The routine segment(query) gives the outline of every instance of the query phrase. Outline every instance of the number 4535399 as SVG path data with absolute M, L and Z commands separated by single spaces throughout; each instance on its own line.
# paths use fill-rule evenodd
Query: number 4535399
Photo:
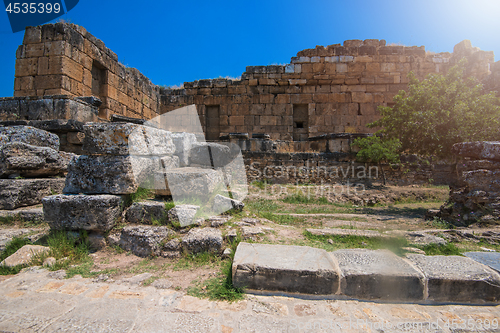
M 61 9 L 60 3 L 53 3 L 55 4 L 47 3 L 9 3 L 6 9 L 8 13 L 20 14 L 19 13 L 25 14 L 32 13 L 30 14 L 40 13 L 38 14 L 47 13 L 47 14 L 54 13 L 60 13 Z

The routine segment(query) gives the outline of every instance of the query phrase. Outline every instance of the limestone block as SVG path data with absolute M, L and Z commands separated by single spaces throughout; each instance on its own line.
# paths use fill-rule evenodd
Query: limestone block
M 11 126 L 9 127 L 0 127 L 0 144 L 3 144 L 11 142 L 20 142 L 34 146 L 45 147 L 51 148 L 55 150 L 59 150 L 59 137 L 55 134 L 36 128 L 29 126 Z
M 275 245 L 263 244 L 253 244 L 241 242 L 237 248 L 233 262 L 232 270 L 233 286 L 242 287 L 255 290 L 295 292 L 310 294 L 336 294 L 339 287 L 339 269 L 337 264 L 325 250 L 302 246 Z
M 481 141 L 479 142 L 466 142 L 454 144 L 452 147 L 452 153 L 453 153 L 459 156 L 468 157 L 476 159 L 484 159 L 489 160 L 500 161 L 500 141 Z
M 92 123 L 84 125 L 84 130 L 85 136 L 83 149 L 84 153 L 93 154 L 122 155 L 135 155 L 142 156 L 147 155 L 168 156 L 173 154 L 175 150 L 175 146 L 172 140 L 171 133 L 163 130 L 147 126 L 129 123 L 115 122 L 117 123 Z
M 165 202 L 157 201 L 143 201 L 134 203 L 125 211 L 125 220 L 130 223 L 139 224 L 152 224 L 153 220 L 160 222 L 163 222 L 167 220 L 167 212 L 165 208 Z
M 60 230 L 78 230 L 82 229 L 103 232 L 109 231 L 115 224 L 117 219 L 121 214 L 122 197 L 114 195 L 61 195 L 48 196 L 42 200 L 45 220 L 50 225 L 51 229 Z
M 189 253 L 195 254 L 202 252 L 209 252 L 218 254 L 222 252 L 222 248 L 223 240 L 221 231 L 217 229 L 213 228 L 198 228 L 194 229 L 191 229 L 188 233 L 182 240 L 182 247 Z
M 500 299 L 500 275 L 494 270 L 467 257 L 451 256 L 427 256 L 416 254 L 407 254 L 408 259 L 423 272 L 427 279 L 428 291 L 428 299 L 433 301 L 460 302 L 470 302 L 481 301 L 498 302 Z
M 32 259 L 37 255 L 44 253 L 48 253 L 51 249 L 49 247 L 37 245 L 25 245 L 19 249 L 13 254 L 8 257 L 1 262 L 0 261 L 0 265 L 4 265 L 8 267 L 13 267 L 19 265 L 24 265 L 29 264 Z
M 222 167 L 228 164 L 232 159 L 231 149 L 227 146 L 222 144 L 214 143 L 194 143 L 191 148 L 189 152 L 189 160 L 190 165 L 197 165 L 209 167 L 213 167 L 217 168 Z
M 168 211 L 168 220 L 174 223 L 179 223 L 181 227 L 185 227 L 196 223 L 195 220 L 195 216 L 200 207 L 195 205 L 188 205 L 182 204 L 184 205 L 177 205 Z
M 53 176 L 65 172 L 70 161 L 71 160 L 65 157 L 69 154 L 61 154 L 52 148 L 35 146 L 19 142 L 13 142 L 0 145 L 0 177 L 15 176 L 31 177 L 48 176 Z
M 157 172 L 155 178 L 155 185 L 156 193 L 160 195 L 171 195 L 179 198 L 184 197 L 193 197 L 207 196 L 220 186 L 224 186 L 224 176 L 222 170 L 206 169 L 190 167 L 181 168 L 166 170 L 163 172 Z
M 45 196 L 48 196 L 54 193 L 61 193 L 65 182 L 64 178 L 51 178 L 47 179 L 0 179 L 0 209 L 6 209 L 11 210 L 20 207 L 30 206 L 40 204 Z
M 179 166 L 184 167 L 189 165 L 189 157 L 190 151 L 193 145 L 193 144 L 197 142 L 195 134 L 184 132 L 179 133 L 172 133 L 171 135 L 173 143 L 175 146 L 175 156 L 178 156 L 179 160 Z
M 125 250 L 130 251 L 137 256 L 144 257 L 156 255 L 160 255 L 162 242 L 163 243 L 173 232 L 165 226 L 156 227 L 158 226 L 125 226 L 122 230 L 119 242 L 119 246 Z
M 238 211 L 241 211 L 244 207 L 244 203 L 238 200 L 232 199 L 218 194 L 214 197 L 213 208 L 213 212 L 218 213 L 222 213 L 229 210 L 234 209 Z
M 389 251 L 381 250 L 351 249 L 347 250 L 339 250 L 331 253 L 332 257 L 338 262 L 341 273 L 341 293 L 348 296 L 365 299 L 406 300 L 422 300 L 424 297 L 424 288 L 425 286 L 424 275 L 409 264 Z
M 83 155 L 72 160 L 68 166 L 68 171 L 64 193 L 109 194 L 126 194 L 135 193 L 138 187 L 150 188 L 154 181 L 154 177 L 160 168 L 160 157 L 152 157 L 130 156 Z
M 463 254 L 475 261 L 488 266 L 498 272 L 500 272 L 500 253 L 496 252 L 467 252 Z
M 469 190 L 474 191 L 496 192 L 500 192 L 500 171 L 494 171 L 481 169 L 479 170 L 469 171 L 463 173 L 463 177 L 465 182 L 468 186 Z

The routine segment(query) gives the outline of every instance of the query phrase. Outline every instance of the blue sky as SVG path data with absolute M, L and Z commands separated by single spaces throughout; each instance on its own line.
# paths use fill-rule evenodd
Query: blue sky
M 470 39 L 473 45 L 489 51 L 495 51 L 497 61 L 500 56 L 500 0 L 420 0 L 416 1 L 362 0 L 340 1 L 335 0 L 285 1 L 260 0 L 246 1 L 239 0 L 225 1 L 144 1 L 80 0 L 79 5 L 61 18 L 83 26 L 116 53 L 123 64 L 138 69 L 156 84 L 172 86 L 197 79 L 223 77 L 239 77 L 245 70 L 245 66 L 256 65 L 285 64 L 302 49 L 338 43 L 348 39 L 384 39 L 389 43 L 423 46 L 428 50 L 436 52 L 452 52 L 454 45 L 464 39 Z M 12 34 L 6 15 L 4 11 L 0 16 L 0 96 L 13 96 L 15 51 L 22 42 L 23 32 Z

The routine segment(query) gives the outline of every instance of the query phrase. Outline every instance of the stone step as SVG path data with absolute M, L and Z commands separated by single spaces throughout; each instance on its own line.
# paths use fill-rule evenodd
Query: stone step
M 303 246 L 256 244 L 241 242 L 236 251 L 232 268 L 233 286 L 246 288 L 251 291 L 276 291 L 309 294 L 326 294 L 338 297 L 349 297 L 358 299 L 395 301 L 430 302 L 490 303 L 500 301 L 500 275 L 494 270 L 469 258 L 454 256 L 428 256 L 417 254 L 408 254 L 406 258 L 401 258 L 386 250 L 346 249 L 328 253 L 324 250 Z
M 496 252 L 468 252 L 463 254 L 465 255 L 465 256 L 485 265 L 486 265 L 500 273 L 500 253 Z
M 206 197 L 219 187 L 224 187 L 225 184 L 223 171 L 220 169 L 189 167 L 184 167 L 182 168 L 175 168 L 161 172 L 157 172 L 155 175 L 155 190 L 157 195 L 172 195 L 174 200 L 179 199 Z
M 61 193 L 65 184 L 65 178 L 49 178 L 43 179 L 35 178 L 33 179 L 0 179 L 0 209 L 12 210 L 21 207 L 37 205 L 41 203 L 43 198 L 55 193 Z

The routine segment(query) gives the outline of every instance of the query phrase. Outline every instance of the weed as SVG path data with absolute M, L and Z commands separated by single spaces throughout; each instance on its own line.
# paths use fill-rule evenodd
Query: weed
M 209 252 L 202 252 L 195 254 L 184 254 L 173 266 L 173 270 L 176 271 L 190 269 L 207 265 L 215 266 L 220 264 L 220 258 L 214 254 Z
M 5 225 L 10 225 L 14 224 L 15 221 L 15 217 L 11 215 L 7 215 L 9 216 L 0 216 L 0 224 Z
M 124 203 L 125 207 L 127 207 L 134 203 L 145 199 L 149 199 L 154 198 L 154 193 L 152 190 L 145 188 L 139 187 L 135 193 L 129 194 L 126 197 Z
M 438 244 L 432 243 L 434 244 L 423 245 L 425 246 L 420 246 L 418 247 L 424 251 L 425 251 L 426 255 L 461 255 L 460 251 L 455 245 L 451 243 L 443 244 Z
M 165 202 L 165 211 L 167 212 L 171 209 L 175 207 L 175 203 L 172 201 L 167 201 L 169 202 Z
M 329 202 L 326 197 L 321 197 L 317 198 L 314 196 L 308 196 L 299 193 L 292 195 L 280 200 L 286 203 L 295 204 L 329 204 Z
M 256 214 L 263 218 L 265 218 L 269 220 L 279 224 L 290 225 L 299 225 L 305 222 L 305 219 L 301 217 L 297 217 L 289 215 L 279 215 L 268 212 L 263 212 L 258 214 Z
M 433 227 L 443 229 L 453 229 L 455 228 L 453 225 L 446 221 L 438 217 L 434 217 L 432 221 L 428 221 L 430 222 L 428 224 Z
M 143 284 L 145 286 L 147 286 L 151 284 L 158 279 L 160 278 L 156 276 L 153 276 L 149 278 L 144 281 Z
M 187 292 L 189 295 L 201 298 L 207 298 L 211 300 L 222 300 L 231 302 L 243 299 L 244 297 L 242 288 L 234 288 L 232 281 L 232 260 L 225 260 L 220 276 L 213 278 L 207 279 L 204 284 L 198 283 L 194 286 L 188 288 Z

